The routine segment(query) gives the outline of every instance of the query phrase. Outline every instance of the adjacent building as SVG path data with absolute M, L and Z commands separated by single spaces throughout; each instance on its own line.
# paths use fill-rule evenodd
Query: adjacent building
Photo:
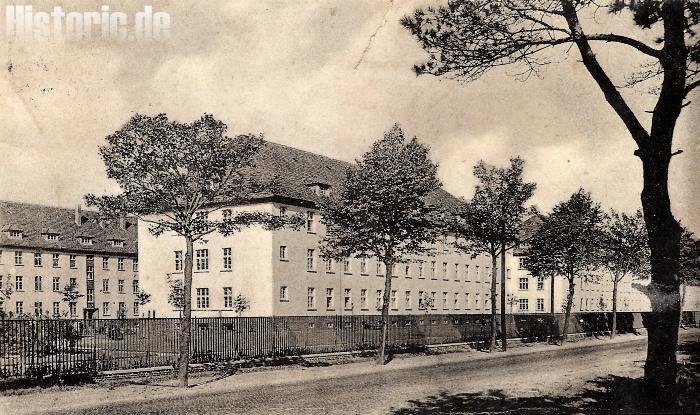
M 114 220 L 102 219 L 96 212 L 21 203 L 0 201 L 0 284 L 2 288 L 3 310 L 7 316 L 57 317 L 74 318 L 125 318 L 142 316 L 136 293 L 140 290 L 138 274 L 137 243 L 137 222 L 133 217 Z M 67 290 L 75 293 L 72 300 L 64 295 Z

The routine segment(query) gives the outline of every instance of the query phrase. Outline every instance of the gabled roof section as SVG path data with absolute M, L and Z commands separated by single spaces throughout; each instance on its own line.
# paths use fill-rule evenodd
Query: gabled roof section
M 521 225 L 519 232 L 519 240 L 524 242 L 520 245 L 522 246 L 513 249 L 513 254 L 517 256 L 518 255 L 527 255 L 527 247 L 529 244 L 529 240 L 535 233 L 539 228 L 543 222 L 543 218 L 537 215 L 533 215 L 524 221 Z
M 348 168 L 352 168 L 354 164 L 280 144 L 266 141 L 257 154 L 255 160 L 255 165 L 249 173 L 265 185 L 265 191 L 257 196 L 262 197 L 288 199 L 310 205 L 314 205 L 320 201 L 322 196 L 314 192 L 313 185 L 328 186 L 331 193 L 337 192 L 344 181 Z M 444 190 L 439 189 L 428 196 L 428 203 L 450 209 L 455 208 L 459 203 L 458 199 Z
M 83 210 L 79 212 L 78 217 L 82 225 L 76 225 L 76 211 L 72 209 L 6 201 L 0 201 L 0 229 L 10 226 L 20 228 L 23 232 L 23 239 L 10 239 L 6 233 L 0 233 L 0 246 L 7 246 L 34 249 L 129 255 L 137 255 L 137 220 L 133 218 L 126 218 L 124 229 L 121 228 L 118 220 L 101 220 L 97 212 Z M 94 240 L 91 246 L 82 245 L 80 240 L 82 236 L 90 237 Z M 112 238 L 126 241 L 122 247 L 113 246 L 109 242 Z M 58 235 L 57 240 L 49 240 L 43 236 L 49 233 Z

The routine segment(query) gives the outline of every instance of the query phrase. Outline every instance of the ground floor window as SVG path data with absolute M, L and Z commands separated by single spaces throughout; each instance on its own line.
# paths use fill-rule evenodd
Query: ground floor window
M 537 300 L 537 311 L 544 311 L 544 299 L 540 298 L 538 299 Z
M 519 299 L 519 310 L 522 311 L 528 311 L 528 299 Z
M 196 291 L 196 296 L 197 308 L 204 309 L 209 308 L 209 289 L 207 288 L 197 288 Z

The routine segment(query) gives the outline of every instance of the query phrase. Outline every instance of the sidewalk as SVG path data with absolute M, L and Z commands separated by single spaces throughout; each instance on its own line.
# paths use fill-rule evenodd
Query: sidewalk
M 508 351 L 491 354 L 474 350 L 436 355 L 399 355 L 386 366 L 378 366 L 370 359 L 358 362 L 322 367 L 308 367 L 296 366 L 261 368 L 251 372 L 226 375 L 218 378 L 214 375 L 206 376 L 196 376 L 191 379 L 191 387 L 185 390 L 178 388 L 176 380 L 172 379 L 157 380 L 147 384 L 134 382 L 124 385 L 89 385 L 61 390 L 39 390 L 21 395 L 0 397 L 0 413 L 15 414 L 38 413 L 59 410 L 66 410 L 125 402 L 136 402 L 173 396 L 195 396 L 214 393 L 229 392 L 250 388 L 263 388 L 268 386 L 309 382 L 325 379 L 346 377 L 374 373 L 382 373 L 433 366 L 447 365 L 458 362 L 497 359 L 504 357 L 546 352 L 550 350 L 573 349 L 598 345 L 602 347 L 606 345 L 645 340 L 646 336 L 626 334 L 617 336 L 613 341 L 608 338 L 589 338 L 559 346 L 538 343 L 519 346 Z

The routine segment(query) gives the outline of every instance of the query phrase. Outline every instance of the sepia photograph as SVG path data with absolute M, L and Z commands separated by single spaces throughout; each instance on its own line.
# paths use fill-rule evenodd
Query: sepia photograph
M 0 414 L 700 414 L 700 102 L 700 0 L 0 0 Z

